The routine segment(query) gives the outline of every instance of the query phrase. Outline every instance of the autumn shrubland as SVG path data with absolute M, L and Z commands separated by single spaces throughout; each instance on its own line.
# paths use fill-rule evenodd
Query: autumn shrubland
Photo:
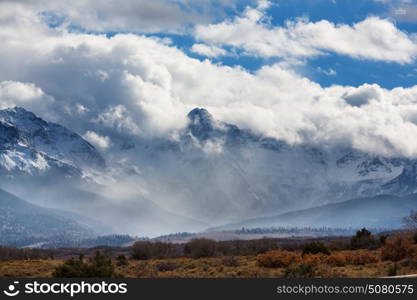
M 88 257 L 72 257 L 64 259 L 56 259 L 51 255 L 46 255 L 42 252 L 33 252 L 31 256 L 17 249 L 0 251 L 7 258 L 0 258 L 0 276 L 7 277 L 120 277 L 147 278 L 207 278 L 224 277 L 228 278 L 279 277 L 295 278 L 300 277 L 382 277 L 417 273 L 417 244 L 415 240 L 415 232 L 403 232 L 386 236 L 382 239 L 362 229 L 351 239 L 326 241 L 313 241 L 288 245 L 283 245 L 273 239 L 218 242 L 206 239 L 196 239 L 184 244 L 175 244 L 147 241 L 139 241 L 122 254 L 117 251 L 92 252 Z M 10 254 L 15 250 L 15 255 Z

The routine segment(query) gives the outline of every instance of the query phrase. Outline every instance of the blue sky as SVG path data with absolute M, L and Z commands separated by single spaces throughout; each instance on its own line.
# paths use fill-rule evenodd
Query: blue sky
M 415 0 L 404 3 L 400 1 L 378 1 L 366 0 L 362 1 L 340 0 L 289 0 L 287 1 L 272 1 L 272 5 L 266 11 L 271 27 L 284 26 L 286 21 L 301 18 L 305 18 L 312 22 L 326 20 L 338 24 L 353 24 L 361 21 L 370 16 L 377 16 L 381 18 L 386 18 L 393 22 L 399 30 L 412 34 L 417 32 L 417 21 L 401 21 L 401 9 L 414 4 Z M 358 86 L 364 83 L 375 83 L 390 89 L 398 86 L 409 87 L 415 85 L 417 81 L 417 63 L 400 64 L 389 62 L 377 61 L 370 59 L 356 59 L 346 56 L 333 53 L 328 53 L 323 56 L 307 59 L 304 65 L 295 67 L 296 71 L 326 87 L 334 84 Z M 280 62 L 280 58 L 269 58 L 247 55 L 237 50 L 238 55 L 214 58 L 213 61 L 221 64 L 233 66 L 241 66 L 251 71 L 255 71 L 264 65 Z M 171 38 L 176 46 L 182 49 L 192 57 L 203 59 L 205 57 L 188 51 L 196 40 L 192 35 L 170 35 L 158 34 L 158 36 L 167 36 Z M 226 18 L 231 19 L 243 12 L 247 5 L 251 5 L 250 1 L 242 1 L 235 9 L 227 11 Z
M 376 83 L 387 88 L 393 88 L 397 86 L 411 86 L 416 84 L 417 80 L 417 63 L 402 65 L 393 63 L 377 62 L 370 60 L 358 60 L 339 55 L 329 54 L 329 55 L 315 59 L 309 61 L 304 74 L 310 78 L 326 86 L 333 84 L 352 85 L 356 86 L 365 83 Z M 282 25 L 288 18 L 307 17 L 310 21 L 315 22 L 324 19 L 337 23 L 352 24 L 366 18 L 367 16 L 372 15 L 384 17 L 392 17 L 391 12 L 396 4 L 399 10 L 403 5 L 391 3 L 385 3 L 374 1 L 362 1 L 340 0 L 335 1 L 327 0 L 289 0 L 273 6 L 268 12 L 274 25 Z M 400 20 L 396 20 L 394 15 L 395 24 L 399 29 L 410 32 L 417 32 L 417 22 L 404 22 Z M 336 71 L 336 75 L 330 76 L 320 72 L 318 68 L 326 70 L 331 69 Z
M 400 30 L 408 34 L 412 35 L 417 33 L 417 16 L 412 16 L 410 20 L 404 20 L 403 16 L 409 8 L 415 9 L 417 15 L 417 2 L 413 0 L 365 0 L 361 1 L 341 0 L 288 0 L 286 1 L 270 1 L 270 6 L 264 11 L 266 21 L 271 28 L 284 26 L 287 21 L 295 21 L 301 18 L 313 23 L 326 20 L 335 24 L 343 24 L 352 26 L 356 23 L 360 22 L 371 16 L 374 16 L 391 21 Z M 298 73 L 324 86 L 329 86 L 334 84 L 358 86 L 364 83 L 374 83 L 389 89 L 399 86 L 408 87 L 415 85 L 417 81 L 417 61 L 405 64 L 371 59 L 359 59 L 329 51 L 324 55 L 304 58 L 301 64 L 292 67 Z M 233 55 L 213 57 L 209 58 L 215 63 L 230 66 L 240 66 L 253 73 L 263 66 L 283 61 L 282 57 L 265 57 L 258 55 L 251 55 L 241 49 L 224 45 L 222 46 Z M 200 41 L 193 34 L 194 21 L 187 24 L 186 29 L 173 33 L 162 30 L 158 32 L 145 33 L 132 29 L 133 33 L 170 39 L 174 45 L 191 57 L 203 60 L 208 58 L 204 55 L 198 54 L 191 51 L 192 46 Z M 211 1 L 210 12 L 210 22 L 215 24 L 226 21 L 230 21 L 244 13 L 245 9 L 256 6 L 256 1 L 252 0 L 236 1 L 229 6 L 220 1 Z M 68 28 L 75 32 L 84 32 L 96 34 L 104 33 L 110 37 L 120 33 L 128 33 L 130 29 L 120 30 L 94 31 L 72 22 Z M 41 12 L 45 21 L 52 27 L 59 27 L 66 21 L 64 16 L 48 11 Z M 192 2 L 181 3 L 173 1 L 180 4 L 181 9 L 187 12 L 200 13 L 204 15 L 206 7 Z

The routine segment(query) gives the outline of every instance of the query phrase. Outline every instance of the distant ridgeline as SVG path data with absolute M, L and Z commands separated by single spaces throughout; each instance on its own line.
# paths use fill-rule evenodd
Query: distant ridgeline
M 239 234 L 273 234 L 306 235 L 313 235 L 332 236 L 336 236 L 351 235 L 356 233 L 360 228 L 341 228 L 321 227 L 317 228 L 311 227 L 294 227 L 290 228 L 286 227 L 281 227 L 259 228 L 247 228 L 243 227 L 242 229 L 236 230 L 235 229 L 234 233 Z M 374 233 L 378 233 L 388 231 L 388 229 L 384 228 L 369 228 L 368 230 Z
M 354 227 L 346 228 L 320 227 L 279 227 L 257 228 L 248 228 L 242 227 L 241 229 L 235 230 L 218 230 L 220 231 L 212 230 L 199 233 L 181 232 L 159 236 L 151 240 L 165 240 L 169 241 L 178 240 L 188 240 L 194 238 L 200 238 L 205 237 L 210 239 L 216 236 L 216 232 L 220 234 L 223 233 L 231 233 L 237 235 L 263 235 L 267 237 L 268 235 L 297 236 L 312 236 L 316 237 L 323 236 L 350 236 L 356 234 L 356 232 L 363 228 L 352 228 Z M 390 231 L 390 229 L 384 228 L 368 228 L 368 230 L 375 234 Z
M 51 248 L 88 248 L 102 246 L 117 247 L 126 246 L 132 243 L 138 239 L 128 235 L 117 235 L 115 234 L 82 239 L 83 238 L 75 238 L 71 236 L 63 235 L 59 235 L 51 237 L 44 238 L 40 237 L 25 238 L 17 240 L 13 242 L 9 242 L 8 245 L 13 246 L 19 247 L 34 248 L 42 248 L 46 249 Z

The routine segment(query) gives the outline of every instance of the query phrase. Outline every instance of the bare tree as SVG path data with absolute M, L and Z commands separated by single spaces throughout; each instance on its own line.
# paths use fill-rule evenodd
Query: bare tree
M 404 226 L 408 229 L 412 230 L 416 230 L 417 228 L 417 211 L 411 210 L 409 216 L 404 217 L 403 220 Z

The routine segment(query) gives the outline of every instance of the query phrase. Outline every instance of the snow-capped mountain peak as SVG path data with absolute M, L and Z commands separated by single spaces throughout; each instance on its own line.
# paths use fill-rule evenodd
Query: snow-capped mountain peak
M 195 108 L 188 115 L 189 123 L 176 139 L 142 137 L 134 141 L 137 147 L 121 150 L 127 164 L 118 164 L 109 157 L 111 168 L 124 179 L 132 173 L 131 179 L 135 187 L 140 186 L 148 198 L 164 209 L 174 212 L 180 211 L 184 216 L 208 222 L 219 223 L 236 219 L 269 215 L 357 198 L 368 197 L 385 194 L 400 195 L 415 193 L 417 189 L 417 165 L 415 160 L 384 157 L 362 152 L 346 146 L 330 149 L 318 145 L 304 144 L 292 145 L 284 141 L 262 135 L 216 119 L 205 108 Z M 49 172 L 73 176 L 82 176 L 93 168 L 98 171 L 104 166 L 104 160 L 94 148 L 77 134 L 60 125 L 48 122 L 21 108 L 14 108 L 0 111 L 0 175 L 45 174 Z
M 180 195 L 191 194 L 197 189 L 201 195 L 201 204 L 196 197 L 186 202 L 188 210 L 190 203 L 196 203 L 194 213 L 201 211 L 202 204 L 205 211 L 213 210 L 213 207 L 224 207 L 224 214 L 241 216 L 267 214 L 271 211 L 282 212 L 363 197 L 370 197 L 384 194 L 403 195 L 417 191 L 416 169 L 411 168 L 413 161 L 405 158 L 384 157 L 362 151 L 343 145 L 330 149 L 321 145 L 305 144 L 292 145 L 282 140 L 264 136 L 228 123 L 217 120 L 205 108 L 195 108 L 188 114 L 189 122 L 179 141 L 179 147 L 171 147 L 180 157 L 175 163 L 175 178 L 162 177 L 165 182 L 174 181 Z M 168 150 L 160 147 L 159 157 L 163 157 Z M 170 175 L 169 170 L 161 170 L 160 176 Z M 186 178 L 182 181 L 177 180 L 182 177 Z M 222 214 L 216 211 L 216 217 Z
M 77 134 L 60 125 L 46 121 L 38 117 L 34 114 L 20 107 L 15 107 L 2 110 L 0 110 L 0 167 L 3 173 L 13 173 L 39 174 L 48 171 L 60 169 L 66 175 L 81 175 L 85 169 L 99 169 L 105 166 L 104 160 L 94 147 Z
M 216 133 L 218 134 L 221 132 L 217 132 L 217 123 L 212 116 L 206 109 L 202 108 L 196 108 L 189 112 L 188 117 L 189 121 L 188 128 L 191 134 L 200 141 L 204 141 L 211 138 L 215 137 Z

